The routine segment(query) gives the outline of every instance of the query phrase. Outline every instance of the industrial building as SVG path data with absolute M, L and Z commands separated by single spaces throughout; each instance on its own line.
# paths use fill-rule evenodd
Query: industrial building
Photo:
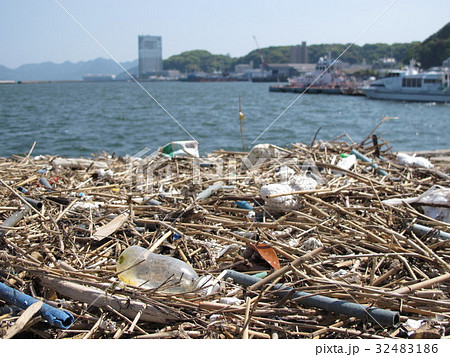
M 303 41 L 300 47 L 299 45 L 296 46 L 292 46 L 290 50 L 290 63 L 300 63 L 304 64 L 309 62 L 308 59 L 307 46 L 305 41 Z

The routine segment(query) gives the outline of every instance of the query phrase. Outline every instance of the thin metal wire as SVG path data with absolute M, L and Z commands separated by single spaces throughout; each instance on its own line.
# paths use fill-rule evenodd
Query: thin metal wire
M 344 55 L 348 50 L 351 47 L 385 14 L 398 0 L 395 0 L 382 11 L 382 13 L 377 16 L 356 38 L 332 63 L 319 75 L 315 78 L 313 82 L 290 104 L 277 118 L 270 123 L 252 143 L 253 144 L 258 140 L 288 111 L 307 91 L 313 84 L 337 62 L 342 55 Z
M 195 141 L 198 142 L 184 127 L 163 105 L 142 86 L 136 78 L 132 76 L 106 48 L 86 29 L 75 17 L 70 14 L 68 10 L 63 7 L 57 0 L 52 0 L 81 28 L 105 53 L 107 53 L 110 58 L 114 60 L 129 77 L 149 96 L 168 116 L 186 133 Z
M 156 103 L 195 141 L 198 141 L 163 107 L 126 69 L 110 54 L 110 52 L 102 46 L 98 40 L 74 18 L 57 0 L 53 0 L 75 23 L 86 32 L 97 45 L 114 60 L 135 83 Z M 268 130 L 284 115 L 311 86 L 345 53 L 353 44 L 395 4 L 398 0 L 394 0 L 361 34 L 326 68 L 293 102 L 252 142 L 253 144 Z M 274 219 L 270 213 L 263 207 L 263 209 L 268 215 Z M 105 295 L 108 289 L 117 282 L 112 282 L 108 288 L 105 291 Z M 336 284 L 345 290 L 336 280 Z M 349 294 L 352 299 L 356 301 L 352 294 Z M 95 301 L 88 305 L 91 306 L 96 302 Z M 77 317 L 74 322 L 75 322 L 80 318 Z M 288 236 L 292 236 L 288 232 Z

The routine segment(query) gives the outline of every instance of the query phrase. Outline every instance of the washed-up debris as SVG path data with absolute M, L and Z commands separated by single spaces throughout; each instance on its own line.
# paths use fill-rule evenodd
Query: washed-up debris
M 428 168 L 430 169 L 434 167 L 432 163 L 427 159 L 423 157 L 417 156 L 411 156 L 405 153 L 398 153 L 397 156 L 397 160 L 400 164 L 409 166 L 418 167 Z
M 446 223 L 450 223 L 450 189 L 438 185 L 434 185 L 424 193 L 417 197 L 413 197 L 402 199 L 397 198 L 384 200 L 382 203 L 395 206 L 402 204 L 411 204 L 416 203 L 421 205 L 425 215 L 429 217 Z
M 323 246 L 322 242 L 318 239 L 314 237 L 312 237 L 307 240 L 307 241 L 304 242 L 304 248 L 306 251 L 310 251 L 318 248 Z
M 250 151 L 242 160 L 242 170 L 251 170 L 257 167 L 263 163 L 269 160 L 276 159 L 280 158 L 284 156 L 282 149 L 274 145 L 268 144 L 256 144 Z
M 9 295 L 19 293 L 32 299 L 25 305 L 0 294 L 0 337 L 57 339 L 66 338 L 273 338 L 429 338 L 447 338 L 450 334 L 450 272 L 449 175 L 445 160 L 434 160 L 432 165 L 404 164 L 381 137 L 373 144 L 357 144 L 350 137 L 307 145 L 297 143 L 285 148 L 267 144 L 256 145 L 249 153 L 217 150 L 200 159 L 196 142 L 174 142 L 156 153 L 139 157 L 119 157 L 100 153 L 90 159 L 69 159 L 48 156 L 15 155 L 0 161 L 0 282 Z M 74 317 L 63 326 L 54 323 L 43 311 Z M 150 256 L 160 257 L 166 265 L 157 264 L 158 270 L 150 267 Z M 130 258 L 130 249 L 140 252 Z
M 169 157 L 199 157 L 198 147 L 198 143 L 195 141 L 176 141 L 168 144 L 162 148 L 161 147 L 161 152 L 165 155 Z

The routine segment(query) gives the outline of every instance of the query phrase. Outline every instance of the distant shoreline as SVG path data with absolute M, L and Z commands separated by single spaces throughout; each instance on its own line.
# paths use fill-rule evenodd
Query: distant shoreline
M 20 80 L 16 81 L 12 80 L 2 80 L 1 82 L 0 80 L 0 85 L 27 84 L 32 84 L 53 83 L 82 83 L 97 82 L 95 83 L 102 82 L 127 82 L 131 80 L 107 80 L 109 81 L 103 80 Z

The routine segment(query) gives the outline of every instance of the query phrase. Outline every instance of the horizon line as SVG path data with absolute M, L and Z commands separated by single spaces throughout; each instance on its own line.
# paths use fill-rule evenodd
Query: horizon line
M 68 62 L 75 64 L 82 62 L 86 62 L 93 61 L 100 59 L 111 60 L 110 58 L 102 57 L 97 57 L 90 59 L 84 60 L 80 60 L 76 61 L 67 59 L 61 62 L 54 62 L 51 60 L 47 60 L 40 62 L 36 62 L 21 64 L 14 68 L 8 66 L 1 63 L 0 62 L 0 66 L 3 66 L 11 70 L 16 70 L 22 66 L 31 65 L 38 65 L 42 64 L 49 63 L 60 65 Z M 231 56 L 229 57 L 233 59 L 238 59 L 246 56 L 253 52 L 267 49 L 277 47 L 286 47 L 301 46 L 301 44 L 296 44 L 292 45 L 278 45 L 276 46 L 270 45 L 263 48 L 257 48 L 252 50 L 246 54 L 241 56 L 237 56 L 235 57 Z M 206 49 L 194 49 L 192 50 L 187 50 L 170 56 L 162 60 L 167 60 L 174 56 L 177 56 L 187 52 L 198 51 L 204 51 L 208 52 L 212 55 L 224 56 L 230 56 L 228 54 L 213 53 Z M 384 42 L 366 43 L 363 45 L 355 45 L 361 47 L 366 45 L 385 44 L 390 46 L 398 44 L 412 44 L 417 42 L 421 43 L 424 41 L 412 41 L 410 42 L 398 42 L 388 43 Z M 335 45 L 344 45 L 345 47 L 346 43 L 321 43 L 319 44 L 311 44 L 306 46 Z M 132 62 L 138 60 L 138 57 L 132 60 L 128 60 L 120 61 L 120 63 L 128 62 Z

